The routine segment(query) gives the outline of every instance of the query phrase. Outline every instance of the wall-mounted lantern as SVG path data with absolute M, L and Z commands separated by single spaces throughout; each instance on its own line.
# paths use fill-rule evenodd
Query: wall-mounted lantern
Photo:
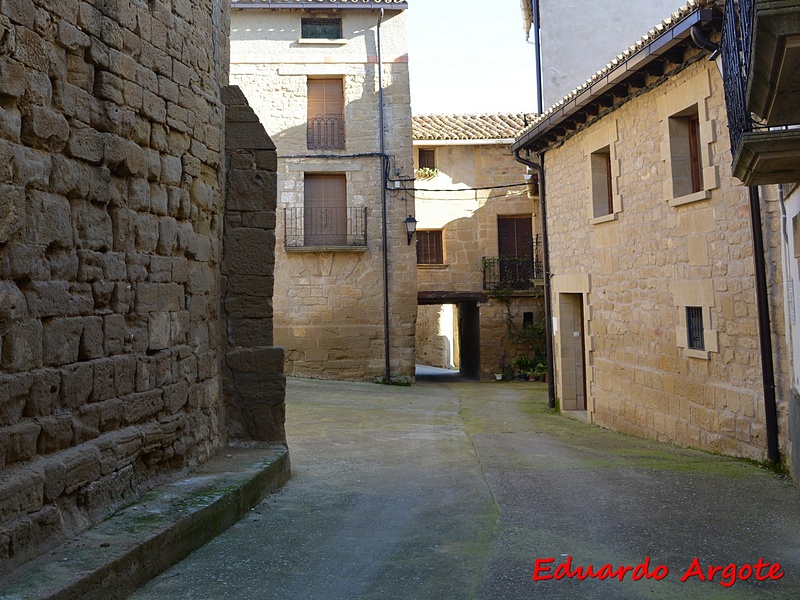
M 409 215 L 404 222 L 407 233 L 407 237 L 408 245 L 410 245 L 413 236 L 416 231 L 417 221 L 413 216 Z

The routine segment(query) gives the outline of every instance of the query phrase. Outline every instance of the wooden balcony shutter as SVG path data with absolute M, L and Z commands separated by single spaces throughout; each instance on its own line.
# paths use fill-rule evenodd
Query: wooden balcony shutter
M 347 206 L 346 179 L 344 175 L 314 174 L 306 174 L 304 181 L 305 190 L 304 195 L 304 245 L 309 246 L 347 246 Z
M 443 264 L 443 255 L 442 230 L 436 230 L 434 231 L 417 231 L 417 264 Z
M 345 147 L 344 138 L 344 106 L 343 83 L 341 79 L 307 79 L 307 98 L 308 112 L 307 116 L 308 132 L 308 149 L 319 149 L 332 148 L 341 149 Z
M 688 133 L 689 153 L 692 189 L 692 194 L 703 190 L 701 153 L 700 155 L 699 117 L 696 113 L 687 118 Z

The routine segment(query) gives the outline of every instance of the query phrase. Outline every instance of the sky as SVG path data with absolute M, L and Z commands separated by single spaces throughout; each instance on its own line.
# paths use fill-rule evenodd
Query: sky
M 412 109 L 413 115 L 434 114 L 487 114 L 536 112 L 536 102 L 534 46 L 525 41 L 520 0 L 408 0 L 407 20 Z

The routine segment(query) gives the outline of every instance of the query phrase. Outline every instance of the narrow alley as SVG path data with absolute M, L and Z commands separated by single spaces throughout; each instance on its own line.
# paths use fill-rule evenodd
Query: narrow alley
M 681 598 L 800 598 L 800 498 L 789 480 L 749 463 L 616 434 L 548 411 L 543 384 L 434 382 L 405 387 L 290 379 L 287 392 L 287 422 L 293 477 L 287 485 L 257 506 L 244 520 L 131 596 L 137 599 L 366 599 Z M 580 579 L 575 569 L 590 565 L 608 576 Z M 634 567 L 618 577 L 601 568 L 604 564 Z M 569 558 L 571 576 L 548 578 Z M 732 563 L 737 567 L 717 570 L 712 581 L 706 581 L 709 565 L 725 567 Z

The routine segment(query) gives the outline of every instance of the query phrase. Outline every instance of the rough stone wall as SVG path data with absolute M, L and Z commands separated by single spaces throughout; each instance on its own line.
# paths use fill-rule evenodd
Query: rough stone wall
M 221 0 L 3 0 L 0 4 L 0 516 L 0 575 L 98 520 L 167 473 L 204 460 L 227 439 L 220 386 L 219 283 L 222 189 L 220 181 L 223 115 L 218 91 L 227 78 L 228 2 Z
M 529 198 L 527 186 L 479 190 L 468 189 L 507 185 L 524 184 L 525 166 L 515 160 L 508 146 L 500 144 L 483 144 L 448 146 L 425 142 L 419 147 L 434 148 L 439 175 L 429 180 L 418 180 L 416 198 L 418 229 L 443 229 L 444 265 L 419 265 L 417 269 L 419 291 L 483 292 L 483 274 L 482 257 L 498 257 L 498 216 L 531 215 L 533 236 L 538 232 L 538 198 Z M 489 301 L 480 306 L 480 378 L 488 381 L 517 355 L 526 351 L 510 342 L 506 322 L 507 306 L 490 296 Z M 508 307 L 515 325 L 522 327 L 523 312 L 542 313 L 541 289 L 528 292 L 515 292 Z M 419 357 L 435 352 L 436 339 L 418 336 Z M 426 340 L 432 340 L 434 347 L 428 348 Z
M 382 226 L 381 203 L 382 164 L 379 156 L 379 94 L 376 45 L 377 11 L 358 9 L 340 10 L 345 44 L 298 43 L 301 17 L 326 16 L 325 10 L 234 10 L 232 23 L 231 80 L 243 89 L 256 113 L 269 127 L 278 152 L 279 199 L 276 253 L 275 304 L 275 342 L 286 350 L 286 374 L 307 377 L 372 381 L 384 377 L 384 326 Z M 348 207 L 367 207 L 367 245 L 365 249 L 285 248 L 284 209 L 304 207 L 304 176 L 306 172 L 345 174 Z M 414 245 L 407 245 L 403 220 L 415 211 L 413 195 L 390 194 L 388 221 L 391 375 L 410 380 L 414 374 L 414 327 L 417 305 Z M 412 163 L 411 114 L 404 11 L 387 11 L 382 27 L 386 151 L 406 177 L 410 176 Z M 308 77 L 340 78 L 343 82 L 345 105 L 345 150 L 308 150 L 306 134 Z
M 273 299 L 275 251 L 277 157 L 274 145 L 238 87 L 231 86 L 223 89 L 222 99 L 226 106 L 226 156 L 228 161 L 223 264 L 223 313 L 227 343 L 223 373 L 230 437 L 237 440 L 258 440 L 285 444 L 285 377 L 283 373 L 284 354 L 282 348 L 273 346 Z
M 756 460 L 765 459 L 765 426 L 749 209 L 746 189 L 731 177 L 731 160 L 721 80 L 715 65 L 701 60 L 651 91 L 632 100 L 545 155 L 554 309 L 562 334 L 569 319 L 559 306 L 559 294 L 582 294 L 584 303 L 589 411 L 596 423 L 629 433 Z M 701 132 L 708 197 L 676 205 L 665 191 L 669 177 L 661 106 L 671 97 L 692 98 L 698 88 L 708 86 L 710 96 L 700 95 Z M 615 120 L 618 139 L 612 144 L 619 164 L 614 176 L 622 207 L 613 221 L 590 223 L 588 138 Z M 682 306 L 675 302 L 680 293 L 701 296 L 710 319 L 703 326 L 715 333 L 706 339 L 712 343 L 706 359 L 687 355 L 680 342 Z M 780 233 L 777 202 L 765 202 L 767 242 L 773 264 Z M 783 315 L 780 269 L 770 268 L 773 291 L 773 315 Z M 557 378 L 562 386 L 570 378 L 563 368 L 565 354 L 558 332 L 556 336 Z M 786 403 L 781 399 L 781 436 L 786 436 Z M 783 336 L 783 320 L 772 318 L 777 341 Z M 785 378 L 786 363 L 779 357 L 777 368 L 780 381 Z

